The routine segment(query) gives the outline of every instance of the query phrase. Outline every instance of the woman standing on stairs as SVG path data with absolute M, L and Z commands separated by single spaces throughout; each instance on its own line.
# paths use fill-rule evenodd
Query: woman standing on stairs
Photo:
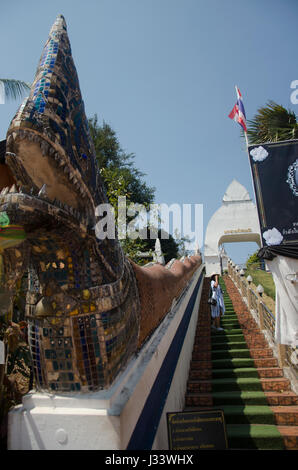
M 212 298 L 216 300 L 216 305 L 211 305 L 211 310 L 212 326 L 218 330 L 218 331 L 222 331 L 224 329 L 220 327 L 220 317 L 224 315 L 225 309 L 222 290 L 219 284 L 219 275 L 215 273 L 214 272 L 211 276 L 211 285 L 210 285 L 212 293 Z

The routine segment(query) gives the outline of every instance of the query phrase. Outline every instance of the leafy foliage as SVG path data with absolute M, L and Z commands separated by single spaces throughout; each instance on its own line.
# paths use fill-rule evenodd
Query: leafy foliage
M 124 152 L 120 145 L 115 132 L 107 123 L 103 122 L 102 127 L 98 123 L 98 118 L 96 114 L 93 118 L 89 119 L 89 127 L 91 136 L 94 144 L 96 155 L 100 168 L 100 172 L 105 185 L 106 190 L 109 201 L 113 207 L 115 216 L 117 223 L 118 217 L 118 198 L 125 195 L 127 205 L 132 202 L 142 204 L 147 208 L 154 200 L 154 195 L 155 189 L 147 185 L 143 178 L 145 175 L 134 166 L 134 154 L 128 154 Z M 147 251 L 145 241 L 141 239 L 133 240 L 127 238 L 121 241 L 122 246 L 126 255 L 135 261 L 136 263 L 141 264 L 143 260 L 139 258 L 138 252 L 142 252 Z
M 30 90 L 31 85 L 23 81 L 12 79 L 1 79 L 0 77 L 0 82 L 2 82 L 4 86 L 5 94 L 5 98 L 10 99 L 16 99 L 21 98 L 24 94 L 25 92 L 29 92 Z
M 94 117 L 89 119 L 89 124 L 90 134 L 94 144 L 96 156 L 107 191 L 109 197 L 113 197 L 119 193 L 119 186 L 122 192 L 121 196 L 126 196 L 131 202 L 143 204 L 147 206 L 154 201 L 155 188 L 148 186 L 143 178 L 145 174 L 135 167 L 134 162 L 135 155 L 132 153 L 127 154 L 121 147 L 115 132 L 108 124 L 103 121 L 102 127 L 98 123 L 98 118 L 96 114 Z
M 248 269 L 251 265 L 258 266 L 259 268 L 260 264 L 260 259 L 257 254 L 259 252 L 257 251 L 249 257 L 246 262 L 246 266 Z
M 88 120 L 90 133 L 95 149 L 96 155 L 100 168 L 105 168 L 113 166 L 122 167 L 126 163 L 129 158 L 122 150 L 119 143 L 114 130 L 104 121 L 101 127 L 98 123 L 98 119 L 97 115 L 96 115 Z
M 247 121 L 247 131 L 248 139 L 250 144 L 258 144 L 266 142 L 275 142 L 283 140 L 290 140 L 298 137 L 298 125 L 295 113 L 289 110 L 287 110 L 282 106 L 277 104 L 273 101 L 269 101 L 266 106 L 259 108 L 257 113 L 253 119 Z

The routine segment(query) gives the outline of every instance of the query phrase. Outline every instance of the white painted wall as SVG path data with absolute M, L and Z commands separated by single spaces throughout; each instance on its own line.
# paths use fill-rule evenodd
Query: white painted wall
M 187 384 L 195 337 L 197 324 L 199 307 L 200 303 L 203 284 L 203 280 L 202 280 L 194 307 L 193 312 L 178 362 L 173 380 L 163 412 L 152 449 L 159 450 L 163 450 L 168 449 L 168 443 L 167 426 L 166 413 L 183 411 L 185 403 L 185 399 Z

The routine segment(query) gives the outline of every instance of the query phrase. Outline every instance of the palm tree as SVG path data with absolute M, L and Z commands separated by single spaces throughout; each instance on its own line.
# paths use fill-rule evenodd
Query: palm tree
M 0 79 L 0 103 L 2 98 L 11 99 L 17 99 L 22 97 L 24 93 L 30 90 L 30 84 L 23 81 L 12 79 Z M 1 189 L 6 186 L 10 186 L 14 183 L 14 179 L 10 170 L 4 161 L 4 157 L 5 151 L 4 154 L 1 150 L 0 155 L 0 165 L 1 169 L 0 178 L 0 187 Z M 1 92 L 2 92 L 4 96 L 1 96 Z
M 258 144 L 268 142 L 275 142 L 283 140 L 289 140 L 298 138 L 298 125 L 296 116 L 294 112 L 287 110 L 282 106 L 277 104 L 273 101 L 269 101 L 266 106 L 259 108 L 254 118 L 247 121 L 247 132 L 249 144 Z
M 2 83 L 4 88 L 4 94 L 5 98 L 10 99 L 17 99 L 22 97 L 24 93 L 30 90 L 30 84 L 27 83 L 23 81 L 12 79 L 1 79 L 0 77 L 0 83 Z

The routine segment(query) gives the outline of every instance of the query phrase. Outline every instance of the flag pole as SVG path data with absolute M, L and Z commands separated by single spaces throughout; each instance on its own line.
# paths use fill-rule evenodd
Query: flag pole
M 248 152 L 248 144 L 249 146 L 248 140 L 247 133 L 248 132 L 244 131 L 246 142 L 247 150 Z
M 255 201 L 257 201 L 256 193 L 254 184 L 253 171 L 252 167 L 250 163 L 250 159 L 248 146 L 249 146 L 247 134 L 247 132 L 243 129 L 244 131 L 246 143 L 246 148 L 248 160 L 248 164 L 250 171 L 251 178 L 253 191 L 254 193 Z M 259 226 L 259 230 L 261 241 L 262 244 L 262 238 L 261 233 L 260 222 L 258 218 Z M 239 87 L 235 86 L 236 92 L 237 100 L 239 99 L 238 92 L 238 88 Z
M 247 149 L 248 152 L 248 144 L 249 146 L 248 141 L 247 132 L 243 129 L 244 131 L 246 143 Z M 238 92 L 238 88 L 236 84 L 235 87 L 237 100 L 239 99 Z

